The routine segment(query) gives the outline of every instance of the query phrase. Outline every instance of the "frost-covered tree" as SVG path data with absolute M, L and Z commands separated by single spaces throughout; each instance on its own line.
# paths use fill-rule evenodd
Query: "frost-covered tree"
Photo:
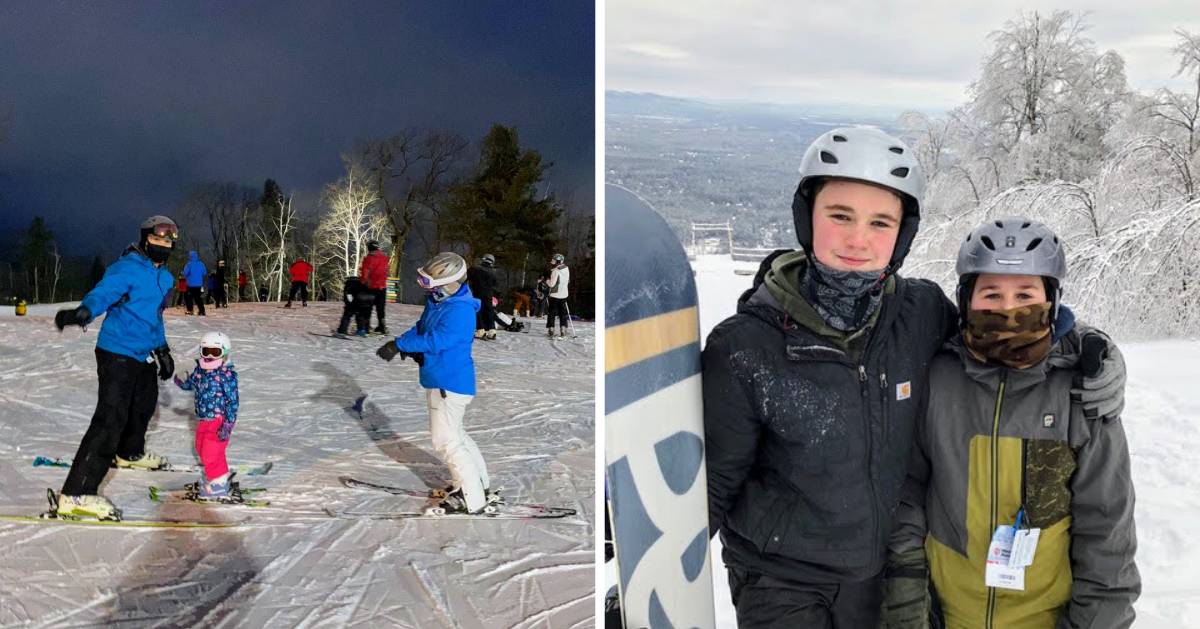
M 338 281 L 347 276 L 357 274 L 360 262 L 367 252 L 367 242 L 373 239 L 384 241 L 388 226 L 387 217 L 383 214 L 377 187 L 373 183 L 366 168 L 358 161 L 344 156 L 345 174 L 338 182 L 327 185 L 322 198 L 325 210 L 319 221 L 313 238 L 318 254 L 314 262 L 334 266 L 331 280 Z

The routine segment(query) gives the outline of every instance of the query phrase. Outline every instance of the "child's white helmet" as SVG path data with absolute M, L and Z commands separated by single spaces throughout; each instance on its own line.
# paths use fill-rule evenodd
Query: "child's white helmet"
M 201 353 L 202 357 L 217 358 L 226 359 L 231 349 L 231 342 L 228 336 L 220 332 L 208 332 L 202 338 L 200 343 Z M 206 356 L 205 349 L 220 349 L 220 356 Z

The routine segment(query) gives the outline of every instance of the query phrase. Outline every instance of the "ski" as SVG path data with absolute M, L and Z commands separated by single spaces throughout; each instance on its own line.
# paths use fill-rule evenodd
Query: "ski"
M 489 506 L 496 510 L 489 513 L 470 514 L 466 513 L 443 512 L 439 509 L 431 508 L 419 511 L 384 511 L 360 512 L 337 510 L 326 508 L 325 512 L 332 517 L 343 519 L 395 520 L 412 519 L 453 519 L 476 520 L 483 519 L 506 520 L 557 519 L 576 514 L 574 509 L 548 507 L 532 508 L 501 503 Z
M 419 490 L 379 484 L 363 481 L 346 476 L 342 476 L 338 479 L 345 486 L 350 488 L 379 491 L 395 495 L 423 498 L 427 500 L 436 500 L 441 498 L 444 494 L 443 490 Z M 504 508 L 508 507 L 526 509 L 533 513 L 548 514 L 557 514 L 555 515 L 541 515 L 535 517 L 563 517 L 577 513 L 574 509 L 562 507 L 550 507 L 545 505 L 532 503 L 509 502 L 502 497 L 497 497 L 494 502 Z M 493 517 L 483 514 L 472 517 Z M 493 494 L 498 495 L 499 489 Z
M 231 470 L 245 476 L 255 476 L 267 474 L 273 468 L 273 461 L 260 464 L 245 464 L 230 466 Z M 150 469 L 135 468 L 140 471 L 161 472 L 196 473 L 200 473 L 203 468 L 199 465 L 175 466 L 168 463 L 165 467 Z M 69 468 L 72 463 L 72 459 L 62 458 L 53 459 L 42 456 L 36 456 L 33 462 L 34 468 L 43 466 Z M 120 469 L 134 469 L 132 468 L 117 468 L 114 464 L 111 468 Z
M 250 507 L 264 507 L 269 506 L 270 502 L 265 500 L 246 498 L 246 495 L 265 492 L 267 488 L 243 488 L 236 486 L 228 497 L 217 499 L 203 499 L 198 496 L 196 484 L 192 483 L 181 489 L 173 490 L 161 488 L 154 486 L 149 486 L 150 499 L 155 502 L 175 502 L 186 501 L 201 504 L 221 504 L 240 505 Z
M 155 528 L 225 528 L 237 526 L 247 522 L 249 518 L 234 521 L 214 522 L 205 522 L 170 520 L 101 520 L 62 518 L 48 512 L 38 515 L 22 515 L 0 514 L 0 521 L 9 522 L 44 523 L 67 525 L 105 526 L 116 527 Z

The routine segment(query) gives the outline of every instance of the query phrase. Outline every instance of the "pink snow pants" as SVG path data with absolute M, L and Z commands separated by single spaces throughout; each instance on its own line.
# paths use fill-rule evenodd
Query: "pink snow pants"
M 218 437 L 218 431 L 222 422 L 222 418 L 218 417 L 213 419 L 202 419 L 198 421 L 195 436 L 195 448 L 203 466 L 205 478 L 210 481 L 227 473 L 228 469 L 226 457 L 226 449 L 229 441 L 221 442 Z

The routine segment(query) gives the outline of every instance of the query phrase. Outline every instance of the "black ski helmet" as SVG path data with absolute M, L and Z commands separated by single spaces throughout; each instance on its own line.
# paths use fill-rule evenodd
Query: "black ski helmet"
M 855 127 L 834 129 L 818 137 L 808 148 L 801 162 L 799 183 L 792 204 L 794 224 L 799 245 L 811 256 L 813 247 L 812 220 L 812 207 L 820 184 L 829 179 L 847 179 L 878 185 L 898 193 L 902 202 L 902 218 L 899 232 L 887 271 L 894 272 L 899 268 L 907 254 L 916 235 L 920 219 L 920 204 L 923 193 L 924 181 L 919 164 L 913 153 L 902 141 L 874 128 Z
M 168 239 L 173 243 L 178 240 L 178 225 L 168 217 L 160 215 L 155 215 L 141 222 L 138 249 L 155 263 L 165 263 L 173 250 L 173 246 L 162 246 L 149 243 L 148 238 L 152 234 L 158 237 Z
M 380 250 L 381 246 L 378 240 L 372 239 L 367 242 L 367 249 L 372 252 L 375 251 Z

